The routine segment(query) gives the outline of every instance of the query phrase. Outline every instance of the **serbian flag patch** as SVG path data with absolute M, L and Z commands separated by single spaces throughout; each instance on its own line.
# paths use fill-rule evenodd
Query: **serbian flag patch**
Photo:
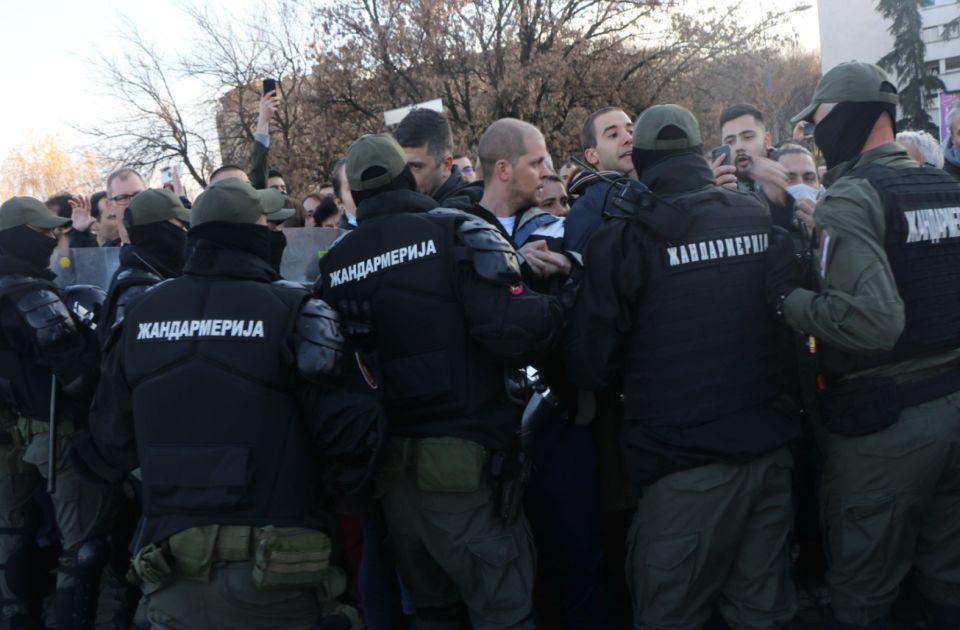
M 831 237 L 825 230 L 821 230 L 819 240 L 819 271 L 821 278 L 825 278 L 827 266 L 829 261 L 830 253 Z

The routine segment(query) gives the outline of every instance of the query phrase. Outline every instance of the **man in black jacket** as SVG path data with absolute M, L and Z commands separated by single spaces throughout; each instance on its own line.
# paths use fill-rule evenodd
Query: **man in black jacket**
M 394 132 L 394 136 L 403 149 L 410 169 L 416 180 L 418 191 L 433 198 L 440 207 L 464 209 L 478 201 L 483 192 L 483 183 L 471 184 L 464 179 L 458 166 L 453 163 L 452 131 L 445 114 L 429 109 L 415 109 L 405 116 Z
M 320 603 L 344 591 L 344 574 L 336 565 L 336 521 L 319 483 L 321 467 L 335 455 L 365 456 L 378 413 L 374 403 L 331 388 L 344 350 L 336 313 L 301 289 L 281 282 L 269 263 L 269 234 L 259 195 L 246 182 L 229 177 L 206 188 L 191 209 L 192 253 L 182 276 L 156 286 L 131 303 L 105 348 L 104 374 L 91 417 L 92 444 L 81 455 L 92 473 L 113 482 L 139 466 L 142 472 L 143 515 L 135 544 L 134 568 L 142 581 L 152 627 L 209 627 L 211 618 L 232 628 L 312 628 L 321 616 Z
M 730 624 L 738 628 L 784 628 L 797 609 L 789 573 L 787 539 L 791 524 L 791 456 L 785 445 L 798 434 L 798 424 L 781 407 L 775 316 L 766 301 L 764 255 L 772 228 L 766 208 L 753 196 L 714 186 L 710 165 L 703 159 L 699 128 L 691 112 L 672 104 L 650 107 L 637 120 L 633 134 L 633 162 L 640 180 L 653 194 L 632 185 L 634 203 L 618 203 L 618 214 L 607 217 L 587 247 L 584 282 L 571 318 L 567 360 L 570 377 L 586 389 L 602 390 L 615 381 L 622 383 L 625 415 L 621 439 L 629 471 L 641 495 L 629 540 L 627 570 L 632 589 L 636 628 L 698 628 L 708 621 L 715 603 Z
M 557 340 L 563 316 L 559 300 L 531 292 L 521 280 L 518 256 L 508 241 L 491 225 L 462 212 L 435 209 L 436 201 L 415 191 L 416 183 L 400 146 L 386 134 L 362 136 L 348 149 L 346 171 L 354 199 L 358 201 L 358 228 L 342 238 L 321 260 L 320 295 L 339 309 L 348 329 L 363 330 L 369 352 L 364 370 L 382 393 L 391 432 L 377 488 L 402 580 L 416 607 L 417 622 L 432 629 L 460 628 L 460 617 L 465 607 L 474 628 L 533 628 L 531 600 L 534 565 L 532 543 L 520 505 L 523 477 L 517 437 L 520 409 L 507 394 L 504 369 L 550 347 Z

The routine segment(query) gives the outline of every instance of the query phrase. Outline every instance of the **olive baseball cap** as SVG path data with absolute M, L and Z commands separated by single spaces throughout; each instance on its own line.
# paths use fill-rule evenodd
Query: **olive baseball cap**
M 248 183 L 238 178 L 231 177 L 220 180 L 209 186 L 198 196 L 191 209 L 191 226 L 197 226 L 208 222 L 219 221 L 246 224 L 256 224 L 264 212 L 260 197 L 255 189 Z
M 127 209 L 123 215 L 123 223 L 127 228 L 165 221 L 171 219 L 177 219 L 189 223 L 191 219 L 190 212 L 185 208 L 177 195 L 168 189 L 155 189 L 151 188 L 136 194 L 129 202 Z
M 27 225 L 43 229 L 49 229 L 71 225 L 70 219 L 60 217 L 49 209 L 40 201 L 32 197 L 12 197 L 0 205 L 0 231 L 9 229 L 23 225 Z
M 256 192 L 260 198 L 264 213 L 268 221 L 275 222 L 280 222 L 288 219 L 293 216 L 295 210 L 291 208 L 285 208 L 286 202 L 286 198 L 282 193 L 275 189 L 271 188 L 259 189 Z
M 813 96 L 812 103 L 791 119 L 792 124 L 805 120 L 810 120 L 819 106 L 824 103 L 859 102 L 877 102 L 897 105 L 900 99 L 896 91 L 896 85 L 885 71 L 873 64 L 853 61 L 839 64 L 826 73 L 819 82 Z M 894 91 L 883 91 L 884 83 L 890 84 Z
M 702 144 L 699 125 L 697 121 L 690 111 L 680 106 L 672 104 L 662 104 L 650 107 L 643 111 L 634 123 L 633 136 L 633 147 L 641 150 L 656 151 L 677 150 L 697 147 Z M 677 127 L 685 137 L 676 137 L 677 134 L 668 134 L 674 137 L 664 138 L 659 137 L 666 127 Z
M 348 182 L 351 190 L 362 191 L 374 189 L 386 185 L 401 174 L 406 166 L 406 158 L 402 149 L 395 139 L 388 133 L 363 135 L 350 146 L 346 155 L 345 170 Z M 364 179 L 362 174 L 367 170 L 378 166 L 385 171 L 375 176 Z

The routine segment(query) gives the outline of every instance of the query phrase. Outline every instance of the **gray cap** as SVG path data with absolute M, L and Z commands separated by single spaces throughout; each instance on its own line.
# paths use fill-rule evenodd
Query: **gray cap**
M 264 213 L 260 197 L 250 184 L 234 177 L 220 180 L 209 186 L 197 197 L 191 209 L 191 225 L 196 226 L 207 222 L 220 221 L 245 224 L 256 224 Z
M 791 119 L 792 124 L 805 120 L 810 120 L 820 105 L 824 103 L 859 102 L 876 102 L 896 105 L 900 101 L 896 89 L 896 85 L 885 71 L 873 64 L 853 61 L 839 64 L 826 73 L 817 85 L 811 104 Z M 883 83 L 888 83 L 895 91 L 882 91 Z
M 385 133 L 363 135 L 350 146 L 346 155 L 345 170 L 348 182 L 351 190 L 362 191 L 378 188 L 389 183 L 403 172 L 406 165 L 406 158 L 404 152 L 393 136 Z M 384 172 L 378 175 L 364 179 L 363 175 L 366 170 L 380 166 Z
M 71 225 L 71 220 L 61 217 L 54 213 L 40 201 L 32 197 L 14 197 L 9 199 L 0 206 L 0 231 L 9 229 L 23 225 L 27 225 L 43 229 L 49 229 Z
M 281 222 L 287 220 L 295 214 L 295 210 L 291 208 L 285 208 L 286 202 L 286 197 L 282 193 L 275 189 L 271 188 L 259 189 L 256 192 L 260 198 L 262 207 L 268 221 L 273 222 Z
M 183 205 L 178 196 L 168 189 L 148 189 L 138 193 L 131 199 L 127 208 L 130 212 L 123 212 L 123 222 L 126 227 L 138 226 L 165 221 L 171 219 L 178 219 L 188 223 L 192 220 L 190 213 Z
M 658 151 L 676 150 L 696 147 L 702 144 L 699 125 L 692 113 L 680 106 L 672 104 L 663 104 L 650 107 L 643 111 L 634 123 L 633 136 L 633 147 L 641 150 Z M 663 129 L 670 126 L 676 127 L 684 133 L 684 137 L 659 138 Z

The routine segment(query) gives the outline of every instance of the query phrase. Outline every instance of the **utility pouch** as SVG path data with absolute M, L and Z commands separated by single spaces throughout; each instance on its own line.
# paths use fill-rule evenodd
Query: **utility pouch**
M 454 437 L 424 438 L 417 443 L 416 461 L 417 483 L 419 490 L 429 492 L 470 493 L 479 490 L 487 451 L 478 443 Z
M 157 545 L 151 543 L 140 549 L 132 560 L 132 567 L 138 578 L 144 583 L 151 585 L 163 585 L 175 579 L 171 560 L 168 556 L 163 544 Z
M 254 530 L 255 543 L 253 577 L 256 587 L 263 590 L 317 588 L 328 588 L 327 583 L 332 545 L 330 538 L 323 532 L 302 528 L 280 528 L 268 526 Z
M 208 580 L 210 568 L 214 560 L 214 552 L 216 545 L 220 525 L 207 525 L 190 528 L 179 532 L 171 536 L 167 541 L 170 553 L 175 563 L 176 574 L 178 578 Z

